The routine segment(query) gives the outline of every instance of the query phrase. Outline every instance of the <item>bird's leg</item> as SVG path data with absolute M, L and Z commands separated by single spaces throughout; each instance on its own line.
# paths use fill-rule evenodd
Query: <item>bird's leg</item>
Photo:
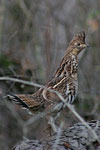
M 48 124 L 48 126 L 49 124 L 52 129 L 53 129 L 54 133 L 57 133 L 58 128 L 55 123 L 55 119 L 52 117 L 50 117 Z
M 54 121 L 60 116 L 61 112 L 60 110 L 54 118 Z
M 55 117 L 49 116 L 48 126 L 44 131 L 48 130 L 49 128 L 50 134 L 51 136 L 51 130 L 52 128 L 55 133 L 56 133 L 58 129 L 57 125 L 55 123 L 56 119 L 59 117 L 61 112 L 59 111 L 56 115 Z
M 44 130 L 44 132 L 47 131 L 49 131 L 50 137 L 52 133 L 52 129 L 54 133 L 57 133 L 58 128 L 55 123 L 56 118 L 58 118 L 58 116 L 57 114 L 55 118 L 51 116 L 49 116 L 48 125 Z
M 54 111 L 58 111 L 57 112 L 55 117 L 51 117 L 51 115 L 48 123 L 56 134 L 58 129 L 58 128 L 56 124 L 55 123 L 56 119 L 60 116 L 61 110 L 63 109 L 63 105 L 64 105 L 63 102 L 60 103 L 54 107 Z

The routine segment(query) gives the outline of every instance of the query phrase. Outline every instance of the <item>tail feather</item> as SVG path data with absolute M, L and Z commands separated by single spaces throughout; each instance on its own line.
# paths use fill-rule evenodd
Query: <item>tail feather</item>
M 25 104 L 25 101 L 24 101 L 17 96 L 12 94 L 8 94 L 7 97 L 9 101 L 14 102 L 19 105 L 20 105 L 25 108 L 29 109 L 29 107 L 26 102 Z
M 29 111 L 34 111 L 39 109 L 41 106 L 41 104 L 34 99 L 34 95 L 29 94 L 31 95 L 23 95 L 25 94 L 22 95 L 18 94 L 14 95 L 12 94 L 8 94 L 7 97 L 9 101 L 14 102 L 19 105 L 20 105 L 25 108 L 31 110 Z

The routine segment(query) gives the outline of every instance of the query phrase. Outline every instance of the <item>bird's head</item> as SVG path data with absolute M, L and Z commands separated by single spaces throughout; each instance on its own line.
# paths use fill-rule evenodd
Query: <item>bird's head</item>
M 85 42 L 85 32 L 83 31 L 81 32 L 80 32 L 74 36 L 71 42 L 70 42 L 68 51 L 75 55 L 78 55 L 83 49 L 87 47 L 86 43 Z

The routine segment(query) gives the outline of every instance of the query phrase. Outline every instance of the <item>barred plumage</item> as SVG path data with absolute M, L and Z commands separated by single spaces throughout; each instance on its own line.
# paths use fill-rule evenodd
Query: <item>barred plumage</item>
M 39 111 L 47 109 L 50 106 L 54 104 L 59 104 L 57 103 L 61 102 L 56 93 L 51 93 L 53 92 L 46 90 L 49 89 L 54 90 L 59 92 L 66 100 L 66 102 L 70 103 L 71 104 L 73 103 L 77 94 L 78 82 L 77 76 L 78 62 L 78 55 L 85 47 L 86 49 L 85 39 L 85 35 L 84 31 L 82 31 L 75 35 L 70 43 L 61 62 L 53 77 L 52 78 L 47 84 L 45 89 L 40 89 L 35 93 L 31 95 L 17 95 L 19 94 L 13 95 L 8 95 L 8 99 L 15 102 L 16 103 L 23 106 L 31 111 L 36 112 L 34 111 Z

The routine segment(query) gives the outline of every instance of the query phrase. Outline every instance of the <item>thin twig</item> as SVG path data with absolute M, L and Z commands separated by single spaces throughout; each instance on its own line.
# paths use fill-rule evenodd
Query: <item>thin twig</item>
M 21 8 L 26 16 L 29 20 L 32 19 L 32 15 L 28 8 L 26 6 L 24 0 L 18 0 L 18 2 Z
M 37 87 L 41 88 L 45 88 L 45 86 L 35 83 L 31 81 L 27 81 L 19 79 L 8 77 L 0 77 L 1 82 L 2 81 L 5 81 L 6 80 L 20 83 L 28 85 Z

